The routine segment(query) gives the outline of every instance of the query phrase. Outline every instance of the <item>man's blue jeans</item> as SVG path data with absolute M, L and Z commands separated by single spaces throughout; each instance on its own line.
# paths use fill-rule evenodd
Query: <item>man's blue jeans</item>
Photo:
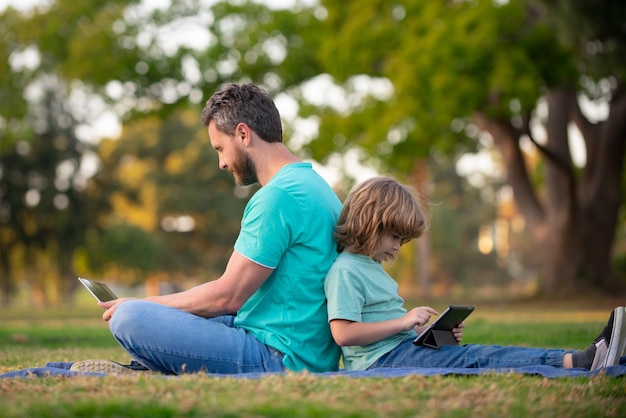
M 260 372 L 276 372 L 285 370 L 282 362 L 283 354 L 259 341 L 246 330 L 233 326 L 235 316 L 224 316 L 208 319 L 159 304 L 142 300 L 129 300 L 119 305 L 110 321 L 110 329 L 116 339 L 132 358 L 152 370 L 168 374 L 192 373 L 200 371 L 225 374 Z
M 562 367 L 563 363 L 562 358 L 565 353 L 573 352 L 577 350 L 533 348 L 509 346 L 481 345 L 444 346 L 438 349 L 434 349 L 422 346 L 415 346 L 412 342 L 414 337 L 406 339 L 390 352 L 380 357 L 370 368 L 383 367 L 415 367 L 430 368 L 434 367 L 449 368 L 510 368 L 537 365 L 546 365 L 558 367 Z

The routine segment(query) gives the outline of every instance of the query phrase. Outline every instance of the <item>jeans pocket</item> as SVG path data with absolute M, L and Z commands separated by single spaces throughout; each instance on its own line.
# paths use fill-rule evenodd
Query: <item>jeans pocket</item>
M 281 352 L 273 348 L 270 348 L 272 353 L 274 357 L 281 359 L 284 357 L 284 354 Z

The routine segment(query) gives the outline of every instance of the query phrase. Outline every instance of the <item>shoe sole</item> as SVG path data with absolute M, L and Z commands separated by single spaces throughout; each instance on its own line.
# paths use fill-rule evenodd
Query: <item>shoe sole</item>
M 605 367 L 608 349 L 607 345 L 604 338 L 602 338 L 595 343 L 594 343 L 596 347 L 596 351 L 592 365 L 590 370 L 596 370 Z
M 112 361 L 106 360 L 85 360 L 74 363 L 70 368 L 70 371 L 85 372 L 97 373 L 116 374 L 133 374 L 137 372 L 121 364 Z
M 609 345 L 604 367 L 608 367 L 618 365 L 621 357 L 623 356 L 626 350 L 626 308 L 622 307 L 617 307 L 614 311 L 614 321 L 611 336 L 611 340 Z

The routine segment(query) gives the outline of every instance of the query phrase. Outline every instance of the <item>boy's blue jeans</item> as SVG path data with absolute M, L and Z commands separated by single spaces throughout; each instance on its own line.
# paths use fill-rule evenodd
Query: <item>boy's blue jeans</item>
M 562 367 L 562 358 L 565 353 L 573 352 L 577 350 L 534 348 L 509 346 L 475 345 L 444 346 L 438 349 L 421 346 L 415 346 L 412 341 L 414 337 L 406 339 L 391 351 L 378 359 L 370 368 L 384 367 L 391 368 L 412 367 L 471 368 L 508 368 L 538 365 L 545 365 Z
M 233 326 L 235 316 L 224 316 L 208 319 L 159 304 L 142 300 L 129 300 L 119 305 L 110 321 L 110 329 L 116 339 L 132 358 L 152 370 L 168 374 L 178 374 L 202 371 L 213 373 L 227 374 L 257 372 L 276 372 L 286 370 L 282 362 L 283 354 L 259 341 L 246 330 Z

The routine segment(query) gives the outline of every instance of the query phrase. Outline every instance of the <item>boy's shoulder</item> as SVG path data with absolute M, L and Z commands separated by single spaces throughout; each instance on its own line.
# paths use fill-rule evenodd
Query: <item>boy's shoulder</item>
M 371 258 L 360 254 L 350 253 L 352 252 L 342 251 L 337 257 L 336 262 L 354 263 L 373 264 L 378 264 Z
M 332 266 L 331 265 L 331 270 L 340 271 L 346 271 L 351 272 L 356 274 L 363 269 L 370 271 L 374 267 L 378 264 L 374 260 L 369 257 L 357 254 L 346 252 L 339 253 Z

